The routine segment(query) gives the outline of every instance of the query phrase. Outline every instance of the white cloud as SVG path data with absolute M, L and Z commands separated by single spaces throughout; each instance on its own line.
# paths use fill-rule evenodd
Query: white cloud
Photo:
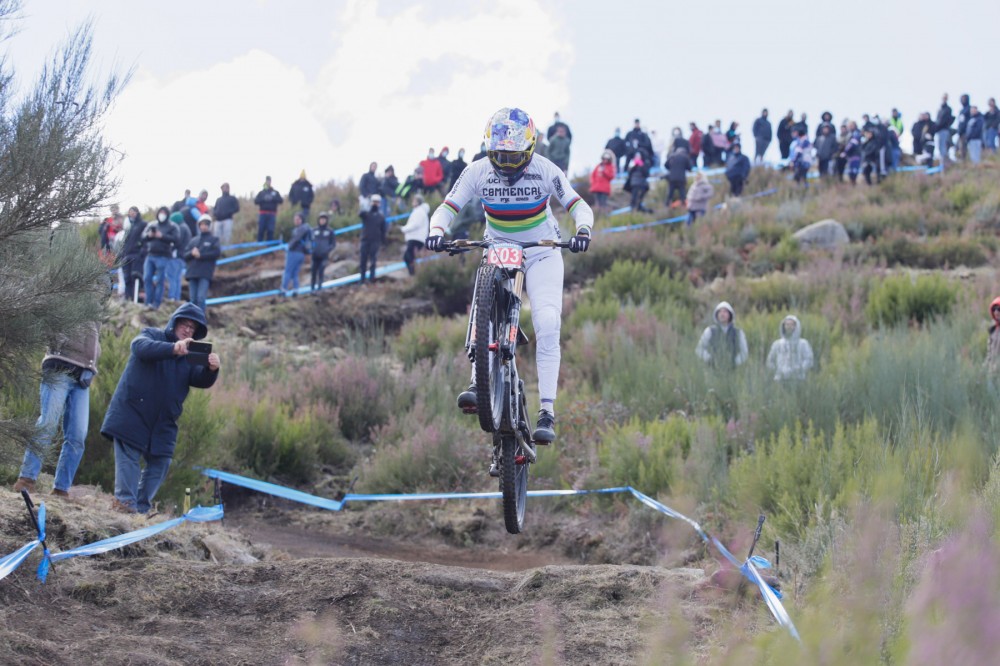
M 213 201 L 223 180 L 231 181 L 234 192 L 245 193 L 258 189 L 265 175 L 273 175 L 276 186 L 285 188 L 309 162 L 319 167 L 323 156 L 334 153 L 321 122 L 308 109 L 308 89 L 303 73 L 255 49 L 237 59 L 166 80 L 157 79 L 141 71 L 119 99 L 107 122 L 108 137 L 127 154 L 122 167 L 122 204 L 167 205 L 181 196 L 183 189 L 208 189 Z
M 255 191 L 268 173 L 283 192 L 303 167 L 314 182 L 359 176 L 374 158 L 382 167 L 393 162 L 403 178 L 425 154 L 428 146 L 450 145 L 453 157 L 461 145 L 471 154 L 476 153 L 488 115 L 502 106 L 520 106 L 529 111 L 544 130 L 553 112 L 570 102 L 568 81 L 572 57 L 563 22 L 538 0 L 487 4 L 466 16 L 431 15 L 418 4 L 381 15 L 376 2 L 349 1 L 329 45 L 303 45 L 303 52 L 324 61 L 315 82 L 308 81 L 302 70 L 256 48 L 235 59 L 169 78 L 157 78 L 141 68 L 107 120 L 108 137 L 128 155 L 122 167 L 121 203 L 154 206 L 176 200 L 185 188 L 208 189 L 213 200 L 223 179 L 230 181 L 236 193 Z

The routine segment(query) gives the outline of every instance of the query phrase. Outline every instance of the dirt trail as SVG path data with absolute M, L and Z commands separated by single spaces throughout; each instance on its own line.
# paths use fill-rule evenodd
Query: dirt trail
M 227 524 L 236 528 L 256 544 L 270 546 L 295 558 L 376 558 L 459 566 L 500 571 L 519 571 L 549 565 L 574 564 L 570 558 L 548 550 L 521 552 L 510 547 L 487 550 L 460 548 L 438 543 L 384 539 L 350 533 L 339 533 L 309 531 L 298 525 L 276 524 L 245 513 L 231 513 L 227 518 Z

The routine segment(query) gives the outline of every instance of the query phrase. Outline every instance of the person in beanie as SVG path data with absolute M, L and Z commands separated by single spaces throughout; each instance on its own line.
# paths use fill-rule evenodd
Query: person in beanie
M 413 207 L 406 224 L 401 228 L 406 242 L 406 247 L 403 258 L 410 276 L 415 274 L 415 251 L 422 249 L 429 232 L 429 222 L 430 208 L 421 195 L 414 195 Z
M 304 168 L 300 173 L 299 177 L 292 185 L 289 194 L 289 200 L 292 205 L 300 204 L 302 217 L 304 222 L 308 222 L 309 214 L 315 195 L 312 184 L 307 180 Z
M 60 424 L 62 426 L 63 442 L 55 473 L 52 495 L 67 497 L 83 455 L 89 422 L 89 388 L 98 371 L 97 366 L 101 353 L 99 338 L 99 325 L 95 322 L 85 325 L 68 335 L 56 336 L 42 362 L 42 381 L 40 391 L 41 412 L 36 424 L 37 434 L 34 447 L 26 450 L 18 478 L 12 490 L 18 493 L 22 490 L 33 491 L 43 462 L 36 453 L 50 448 Z
M 209 389 L 217 379 L 221 361 L 217 353 L 209 353 L 203 365 L 186 359 L 190 344 L 207 336 L 208 328 L 203 310 L 190 303 L 184 303 L 173 313 L 164 329 L 146 328 L 132 342 L 130 356 L 112 397 L 101 428 L 101 435 L 113 441 L 115 454 L 115 497 L 112 503 L 114 509 L 128 513 L 147 513 L 158 489 L 166 477 L 174 454 L 178 430 L 177 423 L 190 387 Z M 143 460 L 146 467 L 139 468 Z
M 686 188 L 688 171 L 692 170 L 694 166 L 689 157 L 688 150 L 683 147 L 679 147 L 668 157 L 664 165 L 667 173 L 664 177 L 668 182 L 669 186 L 666 201 L 668 207 L 673 208 L 684 205 L 686 201 Z M 675 202 L 674 198 L 675 192 L 679 196 Z
M 182 294 L 182 280 L 185 269 L 184 253 L 192 239 L 192 234 L 184 220 L 183 212 L 177 212 L 170 215 L 170 222 L 174 225 L 177 239 L 167 270 L 167 299 L 171 301 L 180 301 Z
M 272 187 L 271 177 L 267 176 L 261 191 L 257 193 L 254 202 L 259 208 L 257 242 L 273 240 L 275 231 L 278 206 L 283 203 L 283 199 L 279 192 Z
M 202 216 L 198 223 L 199 235 L 192 239 L 186 249 L 184 256 L 187 262 L 186 278 L 188 282 L 189 292 L 189 301 L 197 306 L 203 311 L 207 311 L 206 301 L 210 284 L 213 278 L 217 260 L 221 255 L 221 240 L 212 233 L 214 222 L 212 217 L 206 214 Z
M 230 187 L 229 183 L 223 183 L 220 188 L 222 193 L 213 206 L 213 215 L 215 222 L 215 227 L 212 232 L 219 238 L 221 245 L 230 245 L 232 236 L 233 218 L 240 208 L 239 201 L 236 197 L 230 194 Z
M 336 245 L 336 235 L 329 225 L 330 212 L 322 212 L 318 218 L 318 226 L 312 233 L 311 289 L 315 291 L 321 288 L 324 281 L 325 268 L 332 252 Z
M 360 284 L 364 285 L 366 273 L 370 270 L 369 281 L 374 284 L 377 256 L 380 246 L 386 242 L 386 231 L 385 220 L 380 211 L 381 197 L 376 194 L 371 197 L 370 209 L 361 213 L 362 227 L 360 243 Z
M 813 367 L 814 360 L 812 348 L 808 341 L 801 338 L 801 324 L 795 316 L 790 315 L 785 317 L 779 327 L 780 336 L 771 346 L 766 361 L 766 367 L 774 373 L 774 380 L 778 382 L 793 381 L 800 381 L 806 379 L 808 371 Z
M 734 324 L 735 313 L 731 305 L 724 301 L 718 304 L 714 310 L 713 315 L 714 324 L 705 328 L 696 348 L 697 356 L 712 367 L 720 370 L 732 369 L 743 364 L 748 359 L 748 348 L 744 332 Z

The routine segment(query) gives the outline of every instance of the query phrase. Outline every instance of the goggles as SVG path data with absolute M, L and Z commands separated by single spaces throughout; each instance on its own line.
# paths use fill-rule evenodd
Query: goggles
M 526 165 L 530 160 L 532 155 L 531 151 L 489 151 L 488 156 L 491 163 L 498 169 L 504 172 L 512 172 Z

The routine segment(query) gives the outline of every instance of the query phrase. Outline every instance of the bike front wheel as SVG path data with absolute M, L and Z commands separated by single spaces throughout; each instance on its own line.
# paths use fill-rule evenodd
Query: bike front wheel
M 512 534 L 519 534 L 522 530 L 524 525 L 528 480 L 529 462 L 521 448 L 518 435 L 514 433 L 505 433 L 501 436 L 500 469 L 500 491 L 502 495 L 502 500 L 505 524 L 507 531 Z
M 502 369 L 502 361 L 500 348 L 501 334 L 506 314 L 503 310 L 501 302 L 502 297 L 499 272 L 496 267 L 487 265 L 480 268 L 479 281 L 476 291 L 475 342 L 475 379 L 478 415 L 481 427 L 485 432 L 493 432 L 499 429 L 506 399 Z

